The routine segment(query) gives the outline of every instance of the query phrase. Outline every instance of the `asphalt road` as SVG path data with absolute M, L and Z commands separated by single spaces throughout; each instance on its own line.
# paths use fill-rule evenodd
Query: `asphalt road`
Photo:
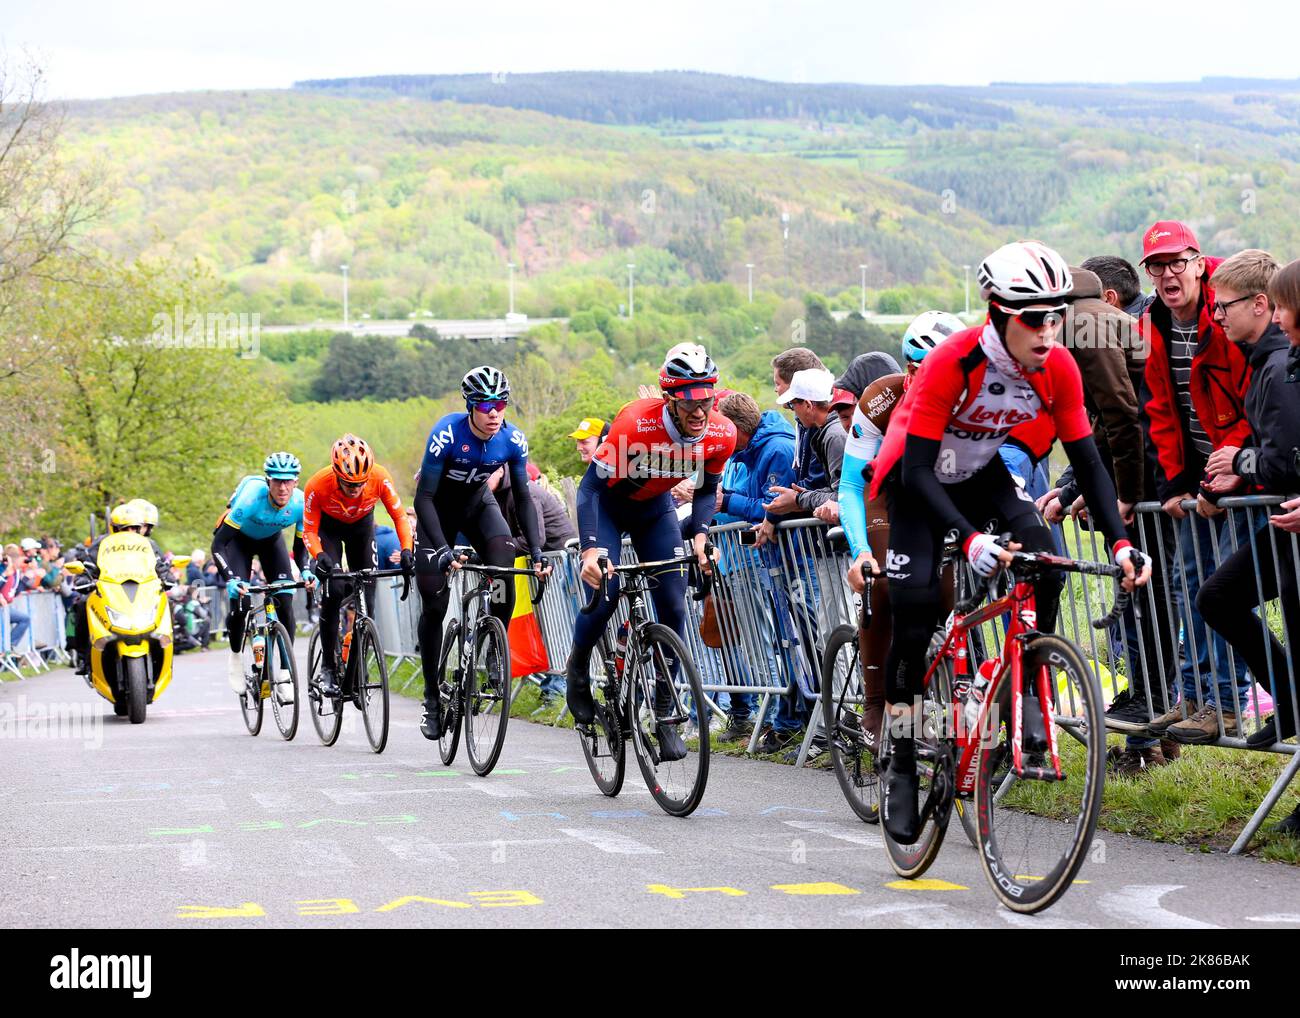
M 686 821 L 663 815 L 640 783 L 633 760 L 623 794 L 612 801 L 597 793 L 573 733 L 513 720 L 498 770 L 487 779 L 476 778 L 462 757 L 447 769 L 419 733 L 417 704 L 394 697 L 392 735 L 384 755 L 371 754 L 355 709 L 336 747 L 321 748 L 305 714 L 296 741 L 283 743 L 269 714 L 260 737 L 248 736 L 224 677 L 224 651 L 178 658 L 178 676 L 140 726 L 130 726 L 67 669 L 19 682 L 0 683 L 0 925 L 7 927 L 659 927 L 1204 927 L 1300 927 L 1300 869 L 1248 859 L 1191 853 L 1103 832 L 1077 884 L 1054 908 L 1025 918 L 998 907 L 955 820 L 941 855 L 922 883 L 897 882 L 885 858 L 877 829 L 853 819 L 831 774 L 748 760 L 715 757 L 703 806 Z

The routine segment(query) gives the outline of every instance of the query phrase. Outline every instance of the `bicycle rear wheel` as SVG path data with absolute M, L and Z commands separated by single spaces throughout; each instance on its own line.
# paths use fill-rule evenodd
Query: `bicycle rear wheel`
M 659 806 L 672 816 L 686 817 L 697 808 L 705 792 L 709 762 L 710 708 L 703 695 L 698 670 L 682 640 L 666 625 L 655 623 L 646 627 L 639 639 L 637 660 L 626 663 L 626 681 L 630 682 L 631 709 L 634 752 L 648 788 Z M 686 747 L 685 757 L 675 760 L 665 759 L 663 734 L 676 735 Z M 685 725 L 695 716 L 697 732 L 686 740 Z M 675 683 L 672 662 L 680 662 Z
M 460 708 L 462 673 L 466 663 L 462 659 L 462 651 L 460 635 L 461 627 L 460 619 L 452 619 L 444 634 L 442 651 L 437 675 L 441 708 L 439 748 L 440 759 L 444 765 L 450 765 L 456 756 L 460 737 Z
M 621 716 L 622 708 L 618 695 L 618 688 L 613 657 L 607 636 L 602 636 L 592 655 L 589 671 L 594 672 L 591 679 L 593 696 L 596 706 L 595 718 L 586 732 L 579 730 L 578 734 L 589 770 L 599 789 L 605 796 L 614 797 L 620 793 L 625 777 L 625 743 L 623 737 Z
M 831 632 L 821 666 L 821 702 L 833 768 L 842 791 L 850 807 L 859 818 L 868 823 L 879 823 L 879 779 L 874 756 L 867 747 L 862 728 L 863 700 L 863 682 L 857 627 L 843 624 Z
M 937 856 L 944 839 L 954 797 L 955 785 L 952 733 L 952 720 L 949 716 L 952 697 L 949 668 L 941 667 L 936 669 L 923 694 L 915 741 L 919 782 L 918 804 L 924 812 L 929 800 L 931 805 L 929 815 L 924 817 L 921 833 L 914 844 L 904 845 L 893 840 L 882 823 L 881 830 L 890 863 L 898 875 L 907 879 L 917 879 L 927 870 Z M 885 765 L 891 753 L 894 727 L 887 716 L 882 740 L 881 767 Z M 931 654 L 937 649 L 932 642 Z
M 466 746 L 472 767 L 478 776 L 487 776 L 495 766 L 502 750 L 509 717 L 511 697 L 510 656 L 506 629 L 500 620 L 491 615 L 483 615 L 474 630 L 473 665 L 465 677 L 464 720 Z
M 250 735 L 257 736 L 260 732 L 263 721 L 263 702 L 260 692 L 262 674 L 260 669 L 254 670 L 254 661 L 252 649 L 252 642 L 255 631 L 249 628 L 245 630 L 241 654 L 241 658 L 245 679 L 245 691 L 239 696 L 242 715 Z
M 1024 646 L 1023 671 L 1027 688 L 1045 669 L 1052 694 L 1056 736 L 1064 781 L 1047 781 L 1015 776 L 1010 770 L 1010 678 L 1001 681 L 996 713 L 990 709 L 982 726 L 975 799 L 981 864 L 995 894 L 1009 910 L 1030 914 L 1051 906 L 1069 887 L 1090 850 L 1100 808 L 1104 778 L 1105 731 L 1100 688 L 1078 649 L 1069 640 L 1042 634 Z M 1052 768 L 1049 756 L 1025 752 L 1025 765 Z
M 371 748 L 376 753 L 382 753 L 386 745 L 389 729 L 389 686 L 386 660 L 376 627 L 369 618 L 361 617 L 355 621 L 353 637 L 354 654 L 358 646 L 361 654 L 353 662 L 358 704 L 362 710 L 365 728 Z
M 309 712 L 315 729 L 323 745 L 327 747 L 335 745 L 341 730 L 343 701 L 338 698 L 331 699 L 323 696 L 320 690 L 318 679 L 323 653 L 320 642 L 320 631 L 318 626 L 310 637 L 308 649 L 308 680 Z
M 265 658 L 264 673 L 270 684 L 272 712 L 281 735 L 287 742 L 295 737 L 299 722 L 299 691 L 298 676 L 292 648 L 287 631 L 283 625 L 277 621 L 269 630 Z M 290 696 L 291 702 L 281 703 L 283 696 Z

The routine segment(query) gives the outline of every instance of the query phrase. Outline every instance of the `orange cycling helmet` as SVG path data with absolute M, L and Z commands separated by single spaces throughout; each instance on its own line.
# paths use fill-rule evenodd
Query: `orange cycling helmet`
M 374 463 L 374 457 L 367 443 L 356 436 L 349 433 L 337 440 L 332 447 L 332 463 L 333 469 L 338 478 L 348 483 L 355 484 L 363 483 L 368 478 Z

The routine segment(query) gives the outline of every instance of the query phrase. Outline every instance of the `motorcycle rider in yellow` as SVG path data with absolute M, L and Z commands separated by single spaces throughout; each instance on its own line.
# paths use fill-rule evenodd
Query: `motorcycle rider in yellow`
M 152 513 L 153 524 L 149 523 L 140 499 L 117 505 L 110 515 L 109 534 L 128 530 L 146 536 L 157 521 L 157 509 L 148 503 L 144 503 Z M 89 660 L 89 631 L 86 613 L 86 598 L 84 594 L 77 596 L 73 603 L 77 663 L 76 674 L 84 676 L 88 674 Z M 149 538 L 156 557 L 156 572 L 165 589 L 170 589 L 174 584 L 170 568 L 166 563 L 156 542 Z M 99 547 L 107 535 L 103 535 L 86 548 L 79 550 L 77 557 L 83 561 L 97 562 Z

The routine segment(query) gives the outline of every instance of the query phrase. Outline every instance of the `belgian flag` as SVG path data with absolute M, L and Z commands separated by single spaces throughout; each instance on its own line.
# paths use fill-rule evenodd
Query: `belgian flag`
M 511 659 L 511 679 L 549 670 L 549 663 L 540 628 L 531 601 L 530 580 L 528 576 L 520 574 L 515 576 L 516 585 L 514 610 L 508 629 L 508 637 Z M 514 564 L 516 568 L 530 568 L 525 557 L 518 557 Z

